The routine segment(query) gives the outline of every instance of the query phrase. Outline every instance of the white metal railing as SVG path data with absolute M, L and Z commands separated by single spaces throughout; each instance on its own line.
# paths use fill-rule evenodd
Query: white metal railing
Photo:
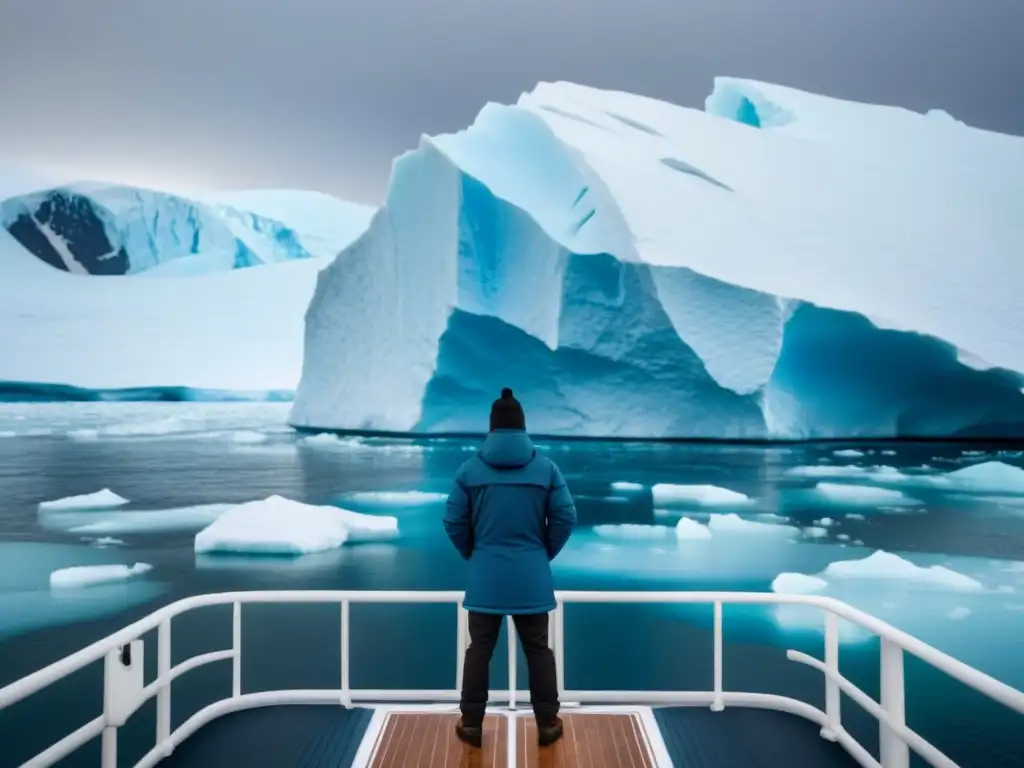
M 585 704 L 644 704 L 705 705 L 718 712 L 728 705 L 772 709 L 799 715 L 821 726 L 821 737 L 837 742 L 865 768 L 908 768 L 910 749 L 937 768 L 959 768 L 954 762 L 905 725 L 903 654 L 908 653 L 1015 711 L 1024 715 L 1024 693 L 990 677 L 878 619 L 837 600 L 823 596 L 730 592 L 624 592 L 560 591 L 551 618 L 550 644 L 556 656 L 559 690 L 563 700 Z M 0 689 L 0 711 L 92 663 L 104 659 L 104 712 L 24 764 L 23 768 L 46 768 L 62 759 L 96 736 L 102 739 L 102 768 L 116 768 L 118 728 L 146 701 L 156 696 L 156 745 L 136 764 L 136 768 L 152 767 L 201 726 L 228 712 L 262 706 L 323 703 L 350 706 L 355 702 L 453 702 L 459 699 L 463 655 L 468 644 L 467 613 L 458 607 L 456 682 L 451 690 L 395 690 L 353 689 L 350 684 L 350 605 L 354 603 L 461 603 L 462 592 L 400 591 L 255 591 L 199 595 L 173 602 L 125 628 L 45 668 Z M 564 606 L 569 603 L 708 604 L 713 605 L 713 691 L 566 691 L 564 683 Z M 787 651 L 787 658 L 823 672 L 825 682 L 825 711 L 787 696 L 726 691 L 723 686 L 723 606 L 727 604 L 805 605 L 824 611 L 825 646 L 824 661 L 794 650 Z M 340 679 L 338 689 L 291 690 L 241 693 L 242 605 L 246 603 L 332 603 L 340 606 Z M 171 619 L 199 607 L 232 604 L 232 648 L 198 655 L 171 667 Z M 203 708 L 175 729 L 171 729 L 171 682 L 187 672 L 209 663 L 232 660 L 232 696 Z M 876 701 L 839 673 L 839 619 L 852 622 L 880 637 L 880 702 Z M 880 760 L 876 759 L 843 728 L 840 709 L 841 691 L 878 719 L 880 728 Z M 529 699 L 528 692 L 517 690 L 515 633 L 508 631 L 508 690 L 491 700 L 512 707 Z M 157 677 L 145 686 L 142 677 L 142 634 L 157 628 Z

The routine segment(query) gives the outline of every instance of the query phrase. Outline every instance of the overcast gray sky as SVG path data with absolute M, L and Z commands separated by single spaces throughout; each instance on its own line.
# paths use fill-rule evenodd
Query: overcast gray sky
M 73 170 L 77 175 L 160 185 L 299 187 L 373 203 L 383 198 L 392 157 L 416 144 L 419 136 L 463 128 L 487 100 L 509 102 L 540 80 L 566 80 L 635 92 L 700 107 L 716 73 L 762 79 L 849 99 L 895 104 L 918 110 L 940 107 L 971 124 L 1024 135 L 1024 0 L 0 0 L 0 163 Z

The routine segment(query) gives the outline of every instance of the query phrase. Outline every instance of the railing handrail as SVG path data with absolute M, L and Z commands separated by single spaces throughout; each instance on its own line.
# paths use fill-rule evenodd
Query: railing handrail
M 897 628 L 840 600 L 828 596 L 773 593 L 719 591 L 626 591 L 560 590 L 555 593 L 558 603 L 707 604 L 767 604 L 806 605 L 830 612 L 892 642 L 943 672 L 1014 710 L 1024 714 L 1024 693 Z M 401 590 L 264 590 L 209 593 L 182 598 L 162 607 L 122 629 L 74 653 L 0 689 L 0 710 L 103 658 L 107 653 L 156 628 L 164 621 L 198 608 L 239 603 L 394 603 L 459 604 L 465 595 L 463 591 Z
M 551 613 L 549 643 L 555 653 L 559 692 L 582 703 L 640 701 L 648 703 L 709 704 L 714 712 L 729 706 L 759 706 L 790 712 L 820 724 L 822 737 L 839 743 L 865 768 L 910 768 L 910 748 L 936 768 L 958 768 L 956 763 L 906 725 L 903 658 L 906 651 L 1006 707 L 1024 714 L 1024 693 L 958 660 L 879 619 L 829 596 L 719 591 L 558 591 L 556 609 Z M 104 712 L 31 759 L 23 768 L 49 767 L 93 738 L 102 737 L 102 768 L 117 768 L 117 730 L 144 701 L 157 697 L 157 742 L 135 768 L 151 768 L 201 725 L 225 713 L 246 707 L 296 703 L 338 703 L 350 706 L 356 701 L 394 701 L 457 700 L 461 678 L 461 664 L 468 642 L 468 613 L 459 605 L 456 637 L 457 655 L 455 689 L 438 691 L 353 689 L 350 684 L 350 604 L 461 604 L 464 595 L 461 591 L 277 590 L 214 593 L 187 597 L 164 606 L 127 627 L 0 689 L 0 711 L 92 663 L 104 659 Z M 713 604 L 713 691 L 704 692 L 666 691 L 570 691 L 564 684 L 564 605 L 572 603 L 631 604 Z M 825 710 L 786 696 L 725 691 L 723 680 L 723 606 L 727 604 L 800 605 L 820 609 L 824 616 L 824 661 L 795 650 L 786 650 L 786 658 L 822 671 L 825 682 Z M 242 694 L 242 605 L 247 604 L 332 604 L 341 606 L 341 684 L 339 688 Z M 192 610 L 215 605 L 232 605 L 232 648 L 191 657 L 173 666 L 171 662 L 171 619 Z M 224 660 L 232 661 L 232 696 L 205 707 L 176 729 L 171 726 L 171 681 L 194 668 Z M 842 618 L 880 637 L 880 702 L 873 699 L 839 672 L 839 622 Z M 879 762 L 842 725 L 840 696 L 843 691 L 879 721 Z M 144 633 L 157 629 L 157 678 L 144 686 L 141 665 L 132 665 L 130 651 L 137 646 L 141 654 Z M 508 633 L 509 679 L 506 704 L 514 710 L 519 696 L 514 633 Z

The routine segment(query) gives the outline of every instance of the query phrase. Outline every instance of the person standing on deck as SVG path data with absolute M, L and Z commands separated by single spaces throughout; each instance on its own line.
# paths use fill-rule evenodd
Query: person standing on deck
M 539 455 L 527 434 L 524 411 L 510 389 L 504 388 L 490 410 L 490 431 L 479 452 L 460 467 L 447 502 L 444 529 L 456 548 L 469 563 L 468 585 L 463 605 L 468 612 L 470 644 L 465 654 L 461 698 L 461 719 L 455 730 L 461 741 L 479 748 L 482 744 L 482 729 L 489 692 L 489 666 L 505 616 L 511 616 L 527 659 L 531 701 L 538 729 L 538 742 L 543 747 L 554 743 L 564 735 L 559 706 L 555 658 L 548 644 L 549 612 L 556 608 L 550 564 L 567 542 L 577 521 L 574 503 L 558 466 L 547 458 Z

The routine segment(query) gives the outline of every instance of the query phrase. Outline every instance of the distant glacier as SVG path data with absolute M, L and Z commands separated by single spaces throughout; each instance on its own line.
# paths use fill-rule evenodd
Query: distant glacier
M 103 213 L 100 224 L 76 229 L 78 220 L 65 220 L 67 228 L 47 225 L 38 230 L 65 262 L 53 266 L 44 253 L 34 255 L 5 228 L 0 228 L 0 400 L 173 400 L 289 400 L 300 376 L 305 313 L 315 288 L 316 275 L 340 251 L 365 231 L 375 209 L 315 192 L 296 190 L 253 190 L 172 194 L 123 186 L 80 184 L 0 168 L 0 198 L 7 200 L 6 213 L 30 210 L 39 222 L 44 220 L 30 203 L 54 199 L 53 190 L 75 190 L 84 212 Z M 121 252 L 126 254 L 114 269 L 95 256 Z
M 511 106 L 487 104 L 469 129 L 429 138 L 394 164 L 387 199 L 365 233 L 320 274 L 306 321 L 302 376 L 290 421 L 298 427 L 426 433 L 486 431 L 487 406 L 503 385 L 516 389 L 534 433 L 596 437 L 797 439 L 828 437 L 1024 436 L 1024 227 L 1024 139 L 969 128 L 945 114 L 852 103 L 759 82 L 718 78 L 702 112 L 632 95 L 561 83 L 542 84 Z
M 109 275 L 183 276 L 238 269 L 293 260 L 333 256 L 353 239 L 353 227 L 336 232 L 339 236 L 327 239 L 298 229 L 276 218 L 219 201 L 202 201 L 164 192 L 121 185 L 78 183 L 14 196 L 0 202 L 0 222 L 21 245 L 51 267 L 78 274 Z

